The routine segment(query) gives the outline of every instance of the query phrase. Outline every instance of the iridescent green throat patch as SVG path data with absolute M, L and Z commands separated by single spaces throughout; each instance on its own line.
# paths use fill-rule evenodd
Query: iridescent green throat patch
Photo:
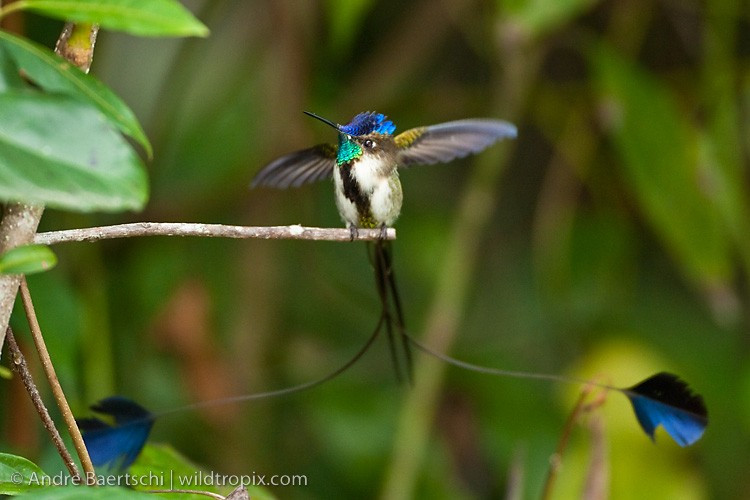
M 343 134 L 339 134 L 339 142 L 337 156 L 337 164 L 340 165 L 342 164 L 358 158 L 362 155 L 362 149 L 355 141 L 348 139 L 348 136 Z

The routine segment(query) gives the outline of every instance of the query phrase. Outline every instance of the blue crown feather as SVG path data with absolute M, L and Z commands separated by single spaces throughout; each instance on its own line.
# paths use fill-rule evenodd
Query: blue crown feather
M 360 136 L 375 133 L 386 135 L 390 135 L 396 130 L 396 126 L 383 114 L 375 112 L 367 112 L 357 114 L 347 125 L 339 126 L 339 130 L 344 133 L 353 136 Z

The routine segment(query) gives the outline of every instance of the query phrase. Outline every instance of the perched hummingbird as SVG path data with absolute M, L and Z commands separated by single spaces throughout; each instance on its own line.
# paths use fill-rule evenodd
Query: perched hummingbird
M 308 111 L 304 112 L 338 130 L 338 145 L 322 144 L 280 157 L 263 168 L 254 179 L 250 187 L 263 186 L 279 188 L 297 187 L 307 183 L 333 177 L 336 203 L 341 217 L 351 232 L 352 240 L 356 237 L 358 228 L 380 228 L 384 237 L 386 228 L 392 225 L 400 214 L 403 198 L 398 168 L 421 164 L 443 163 L 481 151 L 500 139 L 517 137 L 516 126 L 504 121 L 491 119 L 467 119 L 411 129 L 394 136 L 395 126 L 385 115 L 374 112 L 358 113 L 347 125 L 340 125 Z M 406 379 L 410 378 L 411 362 L 408 339 L 404 334 L 404 323 L 393 272 L 390 246 L 383 238 L 375 244 L 372 259 L 393 357 L 399 379 L 403 378 L 391 327 L 394 320 L 401 333 L 406 369 Z M 389 302 L 395 306 L 396 318 L 391 317 Z

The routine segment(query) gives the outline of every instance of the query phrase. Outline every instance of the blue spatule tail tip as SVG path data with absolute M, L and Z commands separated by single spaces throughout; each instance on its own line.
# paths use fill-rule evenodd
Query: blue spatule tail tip
M 118 472 L 124 472 L 136 459 L 144 447 L 153 425 L 155 416 L 147 410 L 130 399 L 120 396 L 114 396 L 101 400 L 90 408 L 97 413 L 111 416 L 114 420 L 114 426 L 96 417 L 76 419 L 91 459 L 95 467 L 99 467 Z
M 685 447 L 693 444 L 702 437 L 708 423 L 708 413 L 702 397 L 692 391 L 688 384 L 673 374 L 662 372 L 652 376 L 636 385 L 622 390 L 632 404 L 638 421 L 643 430 L 653 439 L 656 428 L 661 425 L 670 436 L 681 446 Z

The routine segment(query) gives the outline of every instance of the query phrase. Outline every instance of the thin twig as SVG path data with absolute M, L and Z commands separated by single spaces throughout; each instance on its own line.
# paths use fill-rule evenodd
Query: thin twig
M 563 428 L 563 430 L 554 453 L 550 457 L 550 463 L 541 498 L 544 500 L 550 499 L 558 473 L 562 465 L 562 458 L 566 449 L 574 428 L 582 412 L 585 411 L 585 402 L 591 392 L 592 388 L 587 386 L 582 391 L 572 411 L 569 415 Z
M 591 499 L 604 499 L 609 497 L 608 493 L 610 484 L 609 471 L 609 465 L 605 424 L 605 419 L 601 412 L 596 412 L 591 415 L 588 425 L 590 432 L 590 460 L 583 491 L 582 492 L 582 498 Z
M 75 483 L 79 481 L 81 477 L 75 462 L 65 446 L 61 436 L 57 429 L 44 404 L 30 372 L 25 358 L 18 345 L 13 334 L 12 330 L 9 325 L 6 332 L 6 337 L 11 357 L 13 370 L 18 374 L 26 389 L 34 406 L 37 411 L 44 426 L 50 435 L 53 442 L 64 463 Z
M 298 225 L 261 227 L 195 223 L 176 223 L 140 222 L 115 225 L 38 233 L 34 238 L 34 243 L 50 245 L 66 242 L 90 242 L 108 239 L 150 236 L 189 236 L 246 239 L 252 238 L 263 239 L 286 239 L 326 241 L 351 241 L 350 229 L 305 227 Z M 381 237 L 381 229 L 359 229 L 355 241 L 375 241 Z M 396 238 L 395 228 L 387 228 L 385 239 L 392 240 Z
M 563 432 L 554 453 L 550 458 L 550 465 L 541 498 L 545 500 L 551 498 L 555 482 L 562 464 L 562 458 L 568 446 L 569 441 L 575 426 L 584 414 L 590 413 L 603 405 L 607 395 L 607 388 L 600 383 L 592 381 L 583 388 L 579 397 L 563 428 Z M 592 469 L 603 466 L 601 462 L 606 460 L 604 446 L 601 442 L 604 438 L 596 432 L 603 433 L 602 429 L 592 429 L 593 443 Z M 594 390 L 599 390 L 591 402 L 587 402 Z M 602 485 L 591 482 L 591 487 L 596 488 Z M 588 495 L 584 498 L 593 498 Z M 594 479 L 603 479 L 599 477 Z
M 28 322 L 37 351 L 52 392 L 63 417 L 86 476 L 86 484 L 95 484 L 95 471 L 81 434 L 66 398 L 57 376 L 44 340 L 42 334 L 25 277 L 21 277 L 20 292 Z

